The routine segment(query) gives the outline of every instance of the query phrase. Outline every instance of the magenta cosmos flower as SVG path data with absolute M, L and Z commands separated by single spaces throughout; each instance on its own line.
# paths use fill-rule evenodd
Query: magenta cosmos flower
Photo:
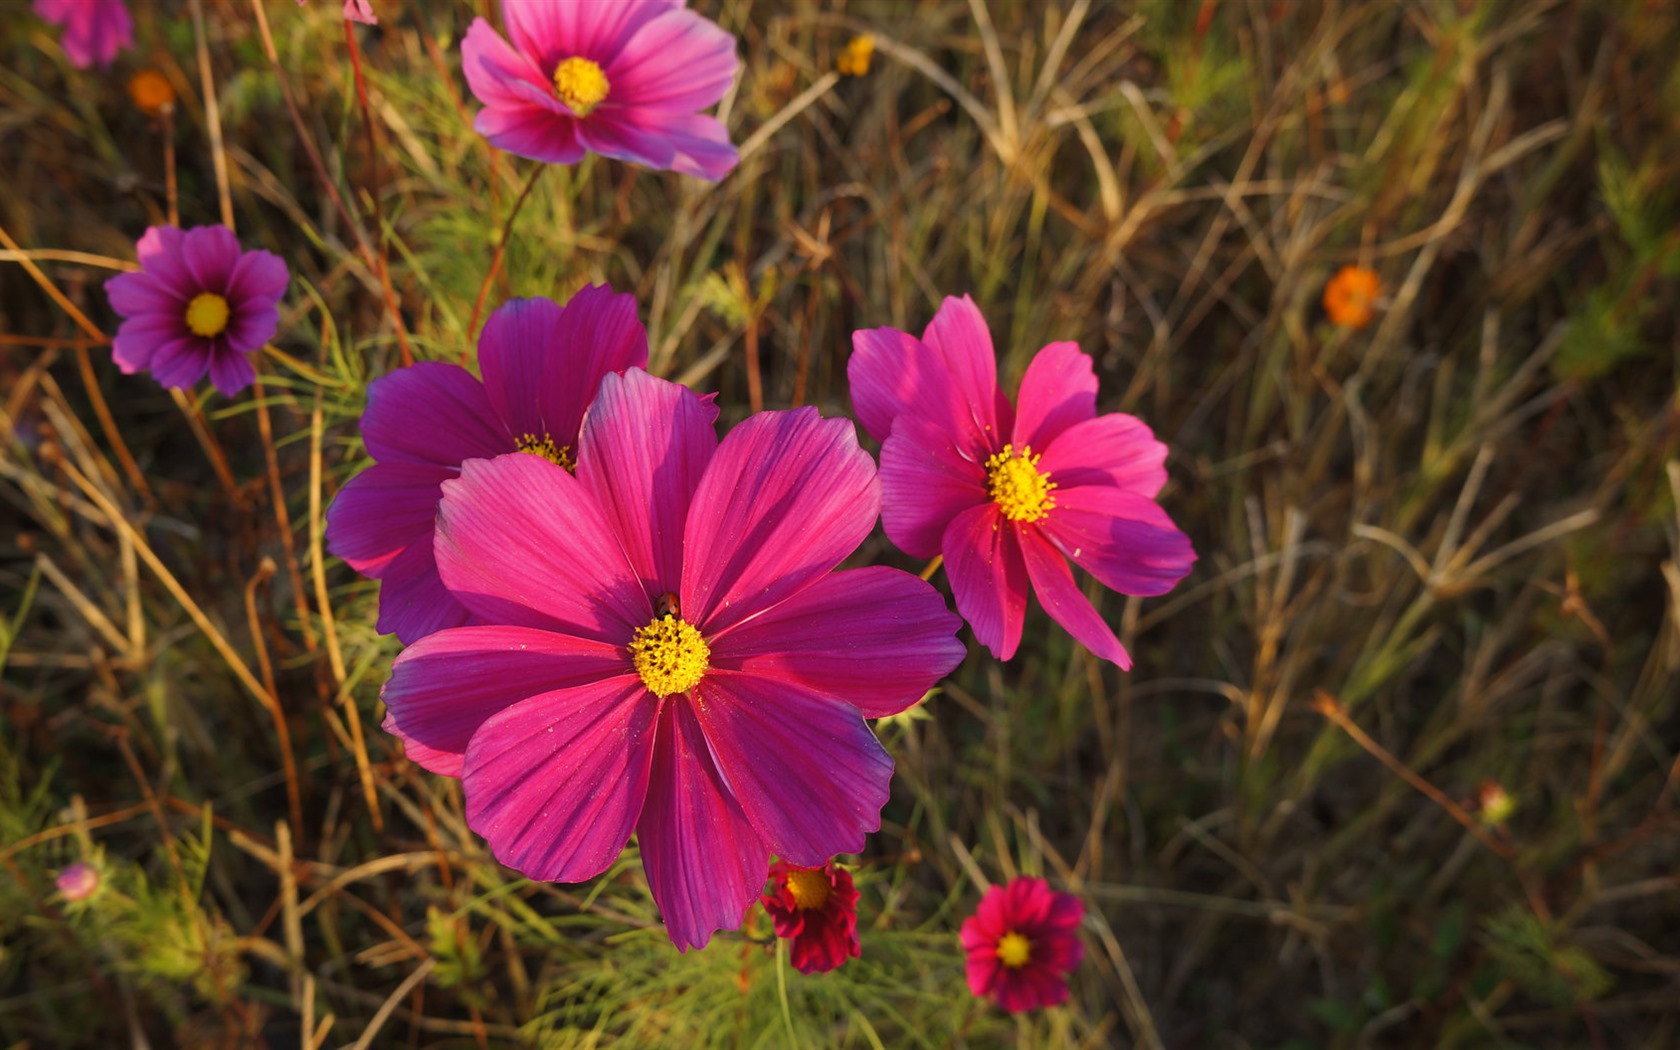
M 132 46 L 134 25 L 124 0 L 34 0 L 34 11 L 43 20 L 62 27 L 61 46 L 69 62 L 78 68 L 109 65 L 120 51 Z
M 164 387 L 187 388 L 208 374 L 217 390 L 229 397 L 251 384 L 256 374 L 249 355 L 271 339 L 278 325 L 278 303 L 290 279 L 286 266 L 275 254 L 262 250 L 242 251 L 232 231 L 220 225 L 181 230 L 171 226 L 151 227 L 136 245 L 141 270 L 116 276 L 104 285 L 113 309 L 125 318 L 113 341 L 113 359 L 125 375 L 146 369 Z
M 510 45 L 483 18 L 475 19 L 462 43 L 463 69 L 474 95 L 486 106 L 475 118 L 475 128 L 498 148 L 541 162 L 572 164 L 588 151 L 658 169 L 667 169 L 716 181 L 732 170 L 739 158 L 721 121 L 698 112 L 717 103 L 729 89 L 738 68 L 734 37 L 676 0 L 521 0 L 502 4 Z
M 436 541 L 437 567 L 448 590 L 485 624 L 440 630 L 402 652 L 384 689 L 387 729 L 403 740 L 409 757 L 433 772 L 462 778 L 468 824 L 487 839 L 497 859 L 534 879 L 576 883 L 606 871 L 635 830 L 650 888 L 676 946 L 703 946 L 715 929 L 737 927 L 763 885 L 770 852 L 807 867 L 861 848 L 887 798 L 893 763 L 863 720 L 906 710 L 963 657 L 956 620 L 930 585 L 907 573 L 883 567 L 833 571 L 870 532 L 880 504 L 875 469 L 846 419 L 821 419 L 813 409 L 758 413 L 717 441 L 711 404 L 681 386 L 633 370 L 606 378 L 583 423 L 576 476 L 534 455 L 468 462 L 444 487 Z
M 861 948 L 857 932 L 857 906 L 859 897 L 849 871 L 832 863 L 812 869 L 783 862 L 773 865 L 769 874 L 774 883 L 771 893 L 762 896 L 762 903 L 773 920 L 776 936 L 790 940 L 790 960 L 801 973 L 812 974 L 835 970 L 849 958 L 859 957 Z
M 483 382 L 458 365 L 424 361 L 377 379 L 369 386 L 367 407 L 360 424 L 366 448 L 376 463 L 356 476 L 339 492 L 328 511 L 326 539 L 332 552 L 365 576 L 382 580 L 377 628 L 409 644 L 437 630 L 470 622 L 469 609 L 449 594 L 439 577 L 433 554 L 434 521 L 444 481 L 459 476 L 464 461 L 526 451 L 572 470 L 583 416 L 604 375 L 647 363 L 647 335 L 637 317 L 634 297 L 601 285 L 582 288 L 564 307 L 544 298 L 510 300 L 493 312 L 479 335 L 478 353 Z
M 377 25 L 377 19 L 371 7 L 371 0 L 343 0 L 343 17 L 349 20 L 371 25 Z M 299 6 L 305 5 L 309 0 L 297 0 Z
M 1079 964 L 1084 951 L 1076 932 L 1084 913 L 1083 901 L 1073 895 L 1052 890 L 1043 879 L 1017 876 L 1006 887 L 994 886 L 987 890 L 975 914 L 965 921 L 959 934 L 967 956 L 967 980 L 974 995 L 988 999 L 1010 1013 L 1060 1004 L 1068 998 L 1066 976 Z
M 1081 592 L 1065 559 L 1070 559 L 1109 588 L 1134 596 L 1166 593 L 1187 573 L 1195 558 L 1189 540 L 1153 500 L 1165 480 L 1166 447 L 1134 416 L 1095 413 L 1097 383 L 1090 359 L 1072 342 L 1050 343 L 1035 356 L 1022 380 L 1018 411 L 997 388 L 995 356 L 983 316 L 967 296 L 946 299 L 921 339 L 891 328 L 855 332 L 848 374 L 858 419 L 882 446 L 883 523 L 888 537 L 905 552 L 924 559 L 941 554 L 959 611 L 982 643 L 1001 659 L 1010 659 L 1019 645 L 1029 588 L 1055 620 L 1098 656 L 1129 669 L 1131 660 L 1117 637 Z

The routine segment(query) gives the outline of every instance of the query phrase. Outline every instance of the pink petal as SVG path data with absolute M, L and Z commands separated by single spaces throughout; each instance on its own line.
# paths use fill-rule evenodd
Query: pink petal
M 330 551 L 362 575 L 377 578 L 397 555 L 413 543 L 422 542 L 429 548 L 443 481 L 455 475 L 453 469 L 436 465 L 396 462 L 375 464 L 352 477 L 336 495 L 327 511 L 325 538 Z
M 224 396 L 233 396 L 252 384 L 255 378 L 255 370 L 248 354 L 235 349 L 229 349 L 211 355 L 209 371 L 213 386 Z
M 346 19 L 369 25 L 377 25 L 377 19 L 372 10 L 370 0 L 344 0 L 343 7 L 343 15 Z
M 1152 499 L 1166 482 L 1167 474 L 1164 465 L 1168 450 L 1166 445 L 1156 440 L 1148 427 L 1134 416 L 1113 412 L 1071 426 L 1042 448 L 1035 445 L 1035 451 L 1043 454 L 1039 465 L 1061 489 L 1109 484 Z
M 1145 596 L 1164 594 L 1188 573 L 1196 558 L 1188 538 L 1152 499 L 1103 484 L 1055 490 L 1056 508 L 1038 524 L 1046 538 L 1107 587 L 1125 594 Z
M 950 431 L 912 414 L 901 417 L 882 449 L 880 474 L 882 520 L 888 537 L 900 549 L 917 558 L 930 558 L 940 552 L 946 528 L 957 515 L 976 506 L 991 506 L 984 465 L 966 456 L 954 443 Z
M 965 295 L 961 298 L 946 297 L 924 333 L 922 341 L 941 357 L 963 408 L 962 424 L 968 431 L 964 439 L 964 448 L 984 447 L 994 450 L 1001 445 L 1001 436 L 1012 432 L 1009 404 L 998 389 L 993 344 L 984 318 L 972 299 Z
M 727 128 L 717 119 L 709 115 L 658 110 L 603 110 L 578 125 L 578 138 L 592 150 L 603 155 L 717 182 L 728 174 L 738 163 L 738 152 L 730 142 Z
M 463 72 L 475 97 L 490 107 L 525 107 L 533 101 L 528 93 L 515 89 L 513 85 L 524 84 L 538 92 L 553 95 L 553 83 L 531 58 L 516 51 L 482 18 L 475 18 L 461 42 Z
M 1013 524 L 1004 519 L 991 503 L 960 513 L 947 528 L 941 546 L 958 613 L 969 623 L 977 639 L 999 659 L 1009 660 L 1019 645 L 1024 619 L 1029 584 L 1025 563 Z
M 510 454 L 496 459 L 467 461 L 459 478 L 444 483 L 434 547 L 442 580 L 455 597 L 486 622 L 546 628 L 570 635 L 622 645 L 649 619 L 649 599 L 631 571 L 616 537 L 584 485 L 561 467 L 531 454 Z
M 1123 645 L 1078 587 L 1062 555 L 1033 529 L 1022 529 L 1021 546 L 1033 591 L 1049 615 L 1095 655 L 1116 664 L 1123 670 L 1130 670 L 1131 661 Z
M 888 799 L 893 763 L 855 708 L 795 686 L 788 682 L 713 668 L 696 688 L 696 711 L 706 739 L 736 798 L 771 850 L 791 863 L 819 867 L 836 854 L 860 852 L 867 834 L 880 827 L 880 810 Z
M 718 768 L 689 701 L 679 696 L 670 698 L 662 710 L 646 803 L 636 830 L 644 867 L 653 897 L 666 922 L 671 941 L 681 950 L 705 945 L 715 930 L 738 927 L 764 883 L 768 848 L 752 826 Z
M 967 650 L 954 636 L 961 622 L 946 609 L 943 599 L 929 584 L 905 572 L 883 566 L 831 573 L 773 609 L 710 640 L 712 667 L 741 671 L 763 679 L 783 681 L 857 707 L 866 719 L 893 715 L 918 702 L 936 682 L 960 663 Z
M 587 150 L 578 140 L 576 121 L 536 106 L 524 105 L 516 107 L 489 106 L 477 113 L 473 127 L 496 147 L 513 154 L 546 163 L 572 164 L 582 160 Z
M 241 250 L 237 239 L 228 227 L 217 225 L 197 227 L 185 232 L 181 245 L 181 255 L 197 289 L 225 295 L 235 267 L 240 258 Z
M 677 5 L 642 23 L 604 70 L 611 88 L 603 106 L 649 107 L 689 113 L 715 105 L 729 89 L 739 66 L 735 37 L 701 15 Z
M 878 515 L 880 495 L 873 462 L 859 447 L 850 421 L 821 418 L 813 408 L 759 413 L 738 424 L 722 441 L 693 498 L 684 538 L 686 551 L 704 553 L 687 559 L 683 574 L 684 617 L 711 636 L 786 599 L 831 570 L 866 538 Z
M 1054 439 L 1072 426 L 1094 418 L 1098 385 L 1090 357 L 1080 351 L 1076 342 L 1056 342 L 1046 346 L 1034 357 L 1023 378 L 1018 397 L 1018 414 L 1014 424 L 1012 440 L 1017 450 L 1027 446 L 1042 454 Z
M 471 612 L 445 589 L 434 558 L 433 545 L 422 540 L 409 545 L 383 569 L 376 629 L 381 633 L 394 633 L 403 644 L 412 644 L 435 632 L 471 622 Z
M 656 596 L 679 585 L 682 579 L 684 527 L 694 493 L 719 444 L 713 428 L 716 408 L 686 388 L 637 370 L 607 376 L 585 422 L 577 475 L 589 489 L 608 520 L 646 594 Z
M 368 387 L 368 402 L 360 424 L 367 451 L 380 462 L 402 461 L 456 467 L 468 458 L 487 458 L 515 450 L 513 439 L 499 423 L 481 384 L 463 368 L 439 362 L 421 362 L 378 378 Z
M 380 695 L 388 710 L 383 728 L 404 740 L 411 758 L 436 774 L 460 777 L 462 759 L 475 732 L 492 715 L 531 696 L 624 677 L 630 668 L 623 648 L 527 628 L 500 626 L 468 626 L 431 633 L 403 651 L 392 664 L 392 672 Z
M 575 56 L 585 57 L 606 67 L 641 25 L 669 8 L 670 4 L 661 0 L 618 0 L 612 3 L 582 2 L 578 0 L 520 0 L 502 5 L 505 25 L 514 47 L 531 58 L 549 75 L 563 58 Z
M 637 676 L 630 675 L 531 696 L 489 716 L 472 735 L 462 763 L 462 782 L 469 826 L 487 840 L 498 860 L 532 879 L 575 883 L 603 873 L 621 852 L 644 806 L 654 748 L 654 728 L 661 706 Z

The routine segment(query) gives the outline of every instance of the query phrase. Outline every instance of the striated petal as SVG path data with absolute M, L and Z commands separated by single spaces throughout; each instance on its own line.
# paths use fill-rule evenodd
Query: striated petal
M 686 388 L 634 369 L 626 373 L 607 375 L 585 422 L 579 454 L 578 478 L 593 493 L 646 594 L 653 596 L 680 586 L 683 576 L 683 536 L 691 502 L 718 444 L 713 426 L 717 408 Z
M 133 374 L 148 367 L 159 352 L 176 343 L 197 344 L 200 340 L 184 332 L 184 326 L 174 322 L 151 324 L 136 319 L 121 325 L 113 341 L 113 359 L 123 374 Z
M 451 593 L 484 621 L 551 629 L 567 634 L 622 645 L 650 618 L 649 600 L 627 563 L 616 537 L 584 485 L 561 467 L 535 455 L 515 454 L 467 462 L 459 478 L 444 483 L 434 547 L 441 576 Z
M 734 36 L 697 13 L 676 5 L 643 22 L 604 68 L 611 90 L 602 107 L 649 107 L 689 113 L 715 105 L 729 89 L 739 67 Z
M 234 266 L 228 282 L 227 293 L 235 306 L 241 308 L 256 300 L 269 305 L 279 300 L 285 293 L 289 280 L 289 272 L 284 262 L 277 256 L 265 250 L 253 250 L 242 254 Z
M 1166 445 L 1155 439 L 1149 427 L 1135 417 L 1120 413 L 1112 413 L 1074 424 L 1043 447 L 1035 446 L 1035 451 L 1043 454 L 1039 465 L 1061 489 L 1109 484 L 1152 499 L 1165 483 L 1167 475 L 1164 465 L 1168 450 Z
M 351 478 L 334 498 L 327 512 L 325 538 L 330 551 L 364 576 L 381 578 L 387 565 L 410 545 L 419 542 L 430 548 L 442 482 L 455 475 L 453 469 L 436 465 L 395 462 L 374 464 Z
M 1132 662 L 1123 645 L 1078 587 L 1062 555 L 1032 529 L 1023 529 L 1021 536 L 1021 546 L 1032 588 L 1040 603 L 1052 618 L 1095 655 L 1116 664 L 1123 670 L 1129 670 Z
M 224 337 L 226 344 L 235 351 L 245 352 L 255 350 L 265 345 L 278 328 L 279 314 L 277 307 L 259 300 L 238 304 Z
M 644 806 L 654 748 L 654 731 L 660 705 L 637 676 L 630 675 L 531 696 L 489 716 L 472 735 L 461 766 L 468 825 L 488 841 L 497 859 L 532 879 L 575 883 L 603 873 L 621 852 Z
M 237 349 L 224 349 L 211 355 L 209 369 L 212 384 L 223 396 L 233 396 L 252 384 L 255 378 L 255 370 L 248 354 Z
M 181 244 L 181 257 L 198 290 L 226 295 L 234 269 L 239 261 L 241 250 L 237 238 L 226 226 L 214 225 L 193 228 L 185 232 Z
M 434 558 L 433 544 L 418 540 L 409 545 L 383 568 L 376 629 L 381 633 L 394 633 L 406 646 L 436 632 L 471 622 L 471 612 L 445 589 Z
M 961 624 L 931 585 L 907 573 L 882 566 L 830 573 L 777 607 L 711 640 L 711 666 L 787 683 L 856 706 L 867 719 L 897 714 L 920 700 L 930 687 L 960 663 L 967 649 L 954 635 Z
M 984 464 L 967 457 L 953 442 L 951 432 L 913 414 L 902 417 L 882 448 L 880 473 L 882 521 L 887 535 L 898 548 L 917 558 L 930 558 L 940 552 L 945 530 L 956 516 L 976 506 L 990 506 Z
M 473 95 L 489 107 L 515 107 L 527 104 L 530 100 L 526 93 L 515 89 L 513 85 L 524 84 L 540 92 L 553 92 L 553 83 L 531 58 L 515 50 L 482 18 L 475 18 L 461 42 L 462 68 Z
M 1008 402 L 998 389 L 993 344 L 984 317 L 969 296 L 946 297 L 924 333 L 922 341 L 940 356 L 949 375 L 945 381 L 952 386 L 960 400 L 960 426 L 964 428 L 963 448 L 997 450 L 1003 442 L 1002 436 L 1012 432 L 1012 419 Z
M 400 461 L 457 467 L 468 458 L 488 458 L 515 450 L 513 439 L 499 423 L 481 384 L 463 368 L 439 362 L 421 362 L 378 378 L 368 387 L 368 403 L 360 423 L 367 451 L 380 462 Z
M 136 318 L 143 315 L 167 313 L 184 330 L 184 307 L 180 298 L 159 284 L 154 276 L 144 271 L 122 273 L 104 282 L 107 296 L 114 311 L 123 317 Z
M 1011 439 L 1017 449 L 1027 446 L 1042 454 L 1052 441 L 1072 426 L 1094 418 L 1098 385 L 1091 359 L 1072 342 L 1056 342 L 1045 346 L 1034 358 L 1023 377 L 1018 398 L 1018 411 Z
M 136 245 L 137 256 L 143 271 L 154 279 L 161 290 L 175 297 L 184 304 L 200 291 L 193 276 L 186 266 L 182 254 L 185 232 L 174 226 L 149 226 Z
M 959 514 L 948 527 L 940 544 L 958 612 L 970 625 L 976 638 L 1001 660 L 1012 658 L 1020 642 L 1028 593 L 1028 575 L 1014 526 L 1001 516 L 990 502 Z
M 197 383 L 208 371 L 212 345 L 206 340 L 195 337 L 187 337 L 157 346 L 147 366 L 158 383 L 167 388 L 185 389 Z
M 642 25 L 672 7 L 671 0 L 616 0 L 610 3 L 590 2 L 586 0 L 521 0 L 502 5 L 504 22 L 513 45 L 536 62 L 547 75 L 564 58 L 580 55 L 606 67 Z
M 744 813 L 719 770 L 689 701 L 675 696 L 663 705 L 646 803 L 636 832 L 651 893 L 665 920 L 671 940 L 681 951 L 705 945 L 715 930 L 737 928 L 763 885 L 769 849 Z
M 854 707 L 808 691 L 785 681 L 713 668 L 696 688 L 695 709 L 709 746 L 741 807 L 772 851 L 793 864 L 820 867 L 836 854 L 860 852 L 867 834 L 880 827 L 880 811 L 889 796 L 893 762 Z
M 574 119 L 556 114 L 545 108 L 529 104 L 515 106 L 492 105 L 480 110 L 474 121 L 474 128 L 498 149 L 544 163 L 575 164 L 585 156 L 586 150 L 577 138 L 577 123 Z
M 1164 594 L 1188 573 L 1196 558 L 1188 538 L 1152 499 L 1106 485 L 1092 485 L 1055 491 L 1056 508 L 1038 524 L 1048 540 L 1107 587 L 1125 594 L 1145 596 Z

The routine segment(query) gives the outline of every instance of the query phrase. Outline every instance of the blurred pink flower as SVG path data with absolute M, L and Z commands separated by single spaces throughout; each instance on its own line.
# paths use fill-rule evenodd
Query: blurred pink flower
M 34 12 L 45 21 L 63 28 L 60 44 L 70 63 L 79 68 L 109 65 L 119 52 L 132 46 L 134 25 L 124 0 L 34 0 Z
M 264 250 L 243 251 L 233 233 L 222 225 L 181 230 L 172 226 L 151 227 L 136 245 L 141 270 L 116 276 L 105 283 L 106 292 L 114 310 L 125 318 L 113 341 L 113 359 L 125 375 L 146 369 L 164 387 L 187 388 L 208 374 L 217 390 L 230 396 L 249 386 L 256 374 L 248 356 L 273 336 L 278 324 L 278 303 L 289 281 L 288 269 L 278 257 Z
M 366 448 L 377 462 L 351 479 L 329 507 L 326 537 L 330 550 L 363 575 L 382 580 L 377 629 L 410 644 L 438 629 L 470 623 L 468 609 L 448 593 L 439 577 L 433 553 L 434 524 L 443 482 L 458 475 L 465 460 L 526 451 L 574 469 L 582 417 L 605 375 L 648 363 L 647 335 L 637 317 L 635 298 L 602 285 L 584 287 L 563 307 L 543 298 L 509 300 L 492 313 L 480 333 L 478 351 L 483 383 L 461 366 L 425 361 L 380 377 L 370 385 L 361 427 Z
M 1131 595 L 1159 595 L 1173 588 L 1196 559 L 1188 539 L 1153 499 L 1166 480 L 1166 449 L 1137 418 L 1120 413 L 1096 415 L 1097 382 L 1090 359 L 1072 342 L 1050 343 L 1034 357 L 1021 383 L 1018 409 L 998 390 L 992 341 L 979 309 L 966 297 L 946 298 L 921 339 L 889 327 L 855 332 L 848 373 L 854 405 L 864 429 L 881 441 L 882 518 L 887 535 L 902 551 L 922 559 L 942 554 L 957 606 L 978 640 L 1000 659 L 1012 658 L 1020 642 L 1029 589 L 1050 615 L 1095 654 L 1126 669 L 1132 663 L 1122 644 L 1076 585 L 1068 558 L 1109 588 Z
M 500 149 L 545 163 L 577 163 L 588 151 L 658 169 L 667 169 L 716 181 L 732 170 L 739 158 L 721 121 L 696 111 L 715 105 L 729 89 L 739 65 L 733 37 L 677 0 L 522 0 L 503 4 L 503 15 L 511 46 L 481 17 L 473 22 L 462 44 L 463 68 L 472 91 L 485 106 L 475 118 L 475 128 Z
M 100 882 L 100 876 L 97 869 L 85 862 L 75 862 L 64 869 L 56 876 L 55 883 L 56 889 L 68 901 L 73 903 L 87 900 L 97 889 Z
M 402 652 L 382 693 L 388 730 L 403 740 L 408 757 L 435 773 L 462 778 L 468 825 L 487 839 L 497 859 L 534 879 L 576 883 L 607 871 L 634 829 L 652 895 L 678 948 L 704 946 L 716 929 L 736 927 L 762 889 L 770 852 L 807 867 L 862 848 L 888 797 L 893 762 L 864 721 L 908 709 L 964 656 L 955 619 L 931 585 L 885 566 L 834 571 L 872 531 L 880 504 L 875 469 L 846 419 L 823 419 L 812 409 L 756 413 L 717 440 L 711 405 L 688 389 L 633 369 L 606 377 L 583 422 L 576 474 L 532 455 L 470 461 L 444 486 L 435 549 L 443 584 L 483 625 L 439 630 Z
M 959 935 L 967 956 L 967 976 L 971 991 L 1008 1011 L 1017 1012 L 1059 1004 L 1068 998 L 1067 976 L 1083 957 L 1083 947 L 1076 934 L 1084 913 L 1084 903 L 1076 896 L 1052 890 L 1042 878 L 1016 877 L 1006 887 L 994 886 L 987 890 L 975 914 L 964 922 Z
M 343 0 L 343 16 L 347 19 L 365 24 L 376 25 L 377 21 L 372 9 L 371 0 Z M 299 6 L 304 6 L 310 0 L 297 0 Z

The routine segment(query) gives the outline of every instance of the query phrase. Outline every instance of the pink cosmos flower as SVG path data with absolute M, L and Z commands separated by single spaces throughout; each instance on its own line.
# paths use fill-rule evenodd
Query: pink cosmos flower
M 141 270 L 112 277 L 104 286 L 113 309 L 125 318 L 113 341 L 113 359 L 125 375 L 147 369 L 163 387 L 189 388 L 208 373 L 215 388 L 228 397 L 250 385 L 256 374 L 249 357 L 274 335 L 279 321 L 278 304 L 290 278 L 284 262 L 265 250 L 242 251 L 233 233 L 222 225 L 181 230 L 172 226 L 151 227 L 136 244 Z
M 773 920 L 776 936 L 791 940 L 790 957 L 795 968 L 807 975 L 835 970 L 849 958 L 860 957 L 861 948 L 857 933 L 857 904 L 859 898 L 849 871 L 832 863 L 812 869 L 778 861 L 769 872 L 775 884 L 772 893 L 762 896 L 762 903 Z
M 711 405 L 687 389 L 634 369 L 606 377 L 584 421 L 575 476 L 535 455 L 468 461 L 444 489 L 435 548 L 439 573 L 450 592 L 486 625 L 440 630 L 403 651 L 383 692 L 387 730 L 403 739 L 408 756 L 432 772 L 462 778 L 469 826 L 487 839 L 497 859 L 534 879 L 576 883 L 606 871 L 635 830 L 651 892 L 678 947 L 703 946 L 716 929 L 737 927 L 763 885 L 770 852 L 807 867 L 862 847 L 887 798 L 893 762 L 863 721 L 910 708 L 963 657 L 955 619 L 929 584 L 885 566 L 833 571 L 871 531 L 880 503 L 874 466 L 845 419 L 821 419 L 813 409 L 757 413 L 717 441 Z
M 1067 975 L 1079 964 L 1084 951 L 1076 932 L 1084 913 L 1083 901 L 1073 895 L 1051 890 L 1043 879 L 1017 876 L 1005 887 L 993 886 L 985 893 L 975 914 L 964 922 L 959 935 L 967 956 L 967 980 L 974 995 L 988 999 L 1011 1013 L 1060 1004 L 1068 999 Z
M 371 0 L 343 0 L 343 14 L 344 18 L 364 24 L 373 25 L 378 23 L 371 6 Z M 299 7 L 304 6 L 309 0 L 297 0 Z
M 1127 669 L 1131 661 L 1122 644 L 1081 592 L 1065 559 L 1071 559 L 1105 586 L 1129 595 L 1159 595 L 1171 589 L 1196 560 L 1188 539 L 1153 500 L 1164 482 L 1166 449 L 1143 423 L 1128 414 L 1095 414 L 1097 382 L 1090 359 L 1072 342 L 1050 343 L 1034 357 L 1021 383 L 1018 411 L 998 390 L 991 337 L 977 307 L 968 297 L 946 298 L 921 339 L 891 328 L 855 332 L 848 374 L 857 415 L 864 429 L 883 443 L 881 458 L 884 531 L 899 548 L 918 558 L 942 555 L 958 609 L 978 639 L 1000 659 L 1012 658 L 1020 642 L 1029 588 L 1049 614 L 1092 652 Z
M 475 19 L 462 43 L 463 69 L 473 93 L 486 106 L 475 118 L 475 128 L 498 148 L 542 162 L 573 164 L 588 151 L 658 169 L 667 169 L 716 181 L 732 170 L 739 158 L 721 121 L 697 112 L 718 102 L 729 89 L 739 65 L 732 36 L 675 0 L 521 0 L 503 4 L 503 15 L 511 46 L 483 18 Z
M 422 362 L 379 378 L 370 385 L 360 431 L 376 464 L 357 475 L 339 492 L 328 511 L 326 539 L 332 552 L 365 576 L 382 580 L 377 629 L 409 644 L 437 630 L 470 622 L 469 609 L 446 591 L 433 558 L 434 521 L 444 481 L 459 475 L 464 461 L 526 451 L 573 470 L 579 433 L 585 411 L 605 375 L 648 363 L 647 333 L 637 318 L 634 297 L 602 285 L 583 288 L 563 307 L 545 298 L 511 300 L 494 311 L 481 331 L 478 347 L 482 383 L 464 368 L 440 362 Z
M 97 890 L 101 880 L 98 869 L 85 862 L 76 862 L 63 869 L 55 878 L 55 887 L 67 902 L 75 903 L 87 900 Z
M 78 68 L 109 65 L 119 52 L 133 45 L 134 24 L 124 0 L 34 0 L 34 11 L 43 20 L 62 27 L 61 46 L 69 62 Z

